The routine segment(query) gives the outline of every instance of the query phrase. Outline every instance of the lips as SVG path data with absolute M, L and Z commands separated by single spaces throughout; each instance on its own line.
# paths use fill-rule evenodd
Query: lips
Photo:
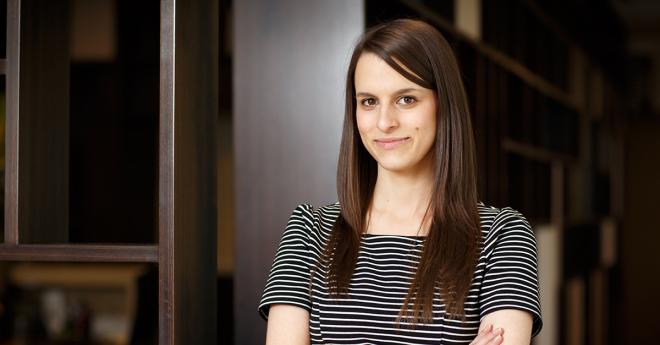
M 401 137 L 397 138 L 384 138 L 376 139 L 375 141 L 378 146 L 384 149 L 388 150 L 396 148 L 409 141 L 411 137 Z

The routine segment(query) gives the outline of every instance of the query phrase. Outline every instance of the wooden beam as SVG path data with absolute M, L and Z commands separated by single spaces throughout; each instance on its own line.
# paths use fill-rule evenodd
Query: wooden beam
M 0 261 L 24 261 L 47 262 L 154 262 L 158 262 L 158 245 L 91 245 L 69 244 L 50 244 L 18 245 L 0 244 Z
M 5 66 L 6 78 L 5 153 L 5 173 L 4 238 L 5 244 L 18 244 L 18 182 L 19 118 L 19 71 L 20 65 L 19 61 L 20 51 L 20 0 L 7 0 L 7 17 L 6 62 Z
M 218 113 L 217 91 L 218 87 L 218 0 L 179 1 L 161 0 L 160 124 L 159 189 L 159 345 L 216 344 L 217 294 L 216 248 L 217 244 L 216 195 L 216 166 L 215 141 Z
M 159 207 L 158 215 L 159 225 L 159 345 L 175 345 L 174 331 L 175 327 L 174 302 L 174 260 L 173 256 L 174 236 L 174 116 L 174 50 L 175 0 L 161 0 L 160 55 L 160 89 L 159 102 L 160 106 L 159 115 L 160 119 L 159 136 Z

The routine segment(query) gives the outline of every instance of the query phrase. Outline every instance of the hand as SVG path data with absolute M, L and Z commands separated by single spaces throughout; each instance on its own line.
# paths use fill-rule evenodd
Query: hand
M 477 336 L 469 345 L 500 345 L 503 341 L 503 335 L 504 329 L 500 328 L 493 330 L 493 325 L 491 324 L 479 332 Z

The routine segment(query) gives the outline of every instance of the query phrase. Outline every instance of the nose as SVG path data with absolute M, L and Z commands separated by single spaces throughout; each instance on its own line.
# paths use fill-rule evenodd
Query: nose
M 393 107 L 384 104 L 380 107 L 380 111 L 377 125 L 380 130 L 384 132 L 388 132 L 398 127 L 399 123 L 398 122 L 396 111 Z

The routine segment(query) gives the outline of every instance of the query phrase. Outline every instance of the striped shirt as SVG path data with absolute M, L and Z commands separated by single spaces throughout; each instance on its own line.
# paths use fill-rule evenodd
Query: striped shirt
M 398 327 L 395 322 L 413 277 L 411 271 L 419 264 L 424 237 L 414 236 L 362 234 L 356 266 L 349 287 L 349 298 L 336 299 L 329 296 L 325 276 L 327 269 L 317 269 L 310 275 L 310 269 L 321 266 L 321 254 L 340 211 L 339 202 L 316 209 L 307 204 L 298 205 L 293 212 L 286 227 L 269 274 L 259 307 L 260 315 L 267 320 L 270 305 L 285 304 L 298 306 L 310 312 L 309 330 L 312 344 L 469 344 L 477 335 L 481 320 L 489 313 L 503 309 L 516 309 L 530 312 L 533 318 L 532 337 L 536 336 L 542 328 L 537 269 L 537 248 L 532 228 L 523 215 L 509 207 L 499 209 L 478 203 L 483 239 L 479 246 L 480 253 L 473 279 L 465 304 L 466 322 L 445 317 L 444 305 L 436 294 L 433 307 L 433 322 L 408 327 L 402 322 Z

